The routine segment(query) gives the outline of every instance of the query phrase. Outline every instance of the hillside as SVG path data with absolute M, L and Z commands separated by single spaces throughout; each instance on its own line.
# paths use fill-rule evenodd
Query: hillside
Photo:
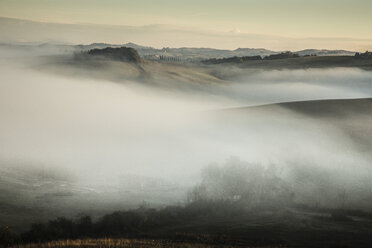
M 233 57 L 249 57 L 258 56 L 263 57 L 281 53 L 281 51 L 274 51 L 262 48 L 238 48 L 234 50 L 229 50 L 209 48 L 194 48 L 190 47 L 172 48 L 165 48 L 159 49 L 147 46 L 143 46 L 132 43 L 128 43 L 121 45 L 98 43 L 94 43 L 89 45 L 80 45 L 76 48 L 87 50 L 86 49 L 124 46 L 136 49 L 141 56 L 151 60 L 163 60 L 172 61 L 172 58 L 178 61 L 187 62 L 185 61 L 194 62 L 204 60 L 217 58 L 218 59 Z M 294 51 L 292 52 L 301 56 L 311 55 L 322 56 L 354 56 L 355 52 L 351 51 L 339 50 L 313 49 L 305 49 L 307 50 Z
M 296 114 L 298 119 L 306 118 L 310 122 L 316 123 L 318 121 L 327 125 L 331 125 L 334 130 L 339 130 L 353 141 L 353 142 L 358 148 L 367 153 L 372 152 L 372 98 L 367 98 L 365 99 L 347 99 L 325 100 L 290 102 L 264 105 L 252 107 L 247 107 L 224 110 L 222 111 L 223 115 L 227 114 L 232 118 L 239 118 L 252 112 L 273 112 L 285 115 L 289 112 Z
M 222 64 L 224 65 L 229 64 L 238 66 L 242 68 L 246 68 L 265 69 L 269 70 L 284 69 L 297 69 L 320 68 L 350 67 L 362 68 L 360 69 L 371 70 L 372 68 L 372 59 L 368 58 L 362 58 L 355 56 L 298 56 L 296 57 L 283 58 L 275 59 L 241 59 L 237 58 L 233 60 L 226 59 L 217 61 L 219 63 L 214 63 L 210 60 L 205 62 L 208 64 Z
M 277 51 L 261 48 L 238 48 L 233 50 L 210 48 L 187 47 L 173 48 L 172 47 L 156 48 L 149 46 L 143 46 L 131 42 L 122 44 L 97 43 L 73 45 L 67 44 L 41 43 L 42 44 L 37 43 L 33 44 L 27 43 L 11 43 L 13 44 L 2 42 L 0 46 L 18 49 L 38 49 L 42 51 L 52 50 L 62 52 L 77 52 L 86 51 L 94 49 L 115 48 L 126 47 L 135 49 L 141 57 L 151 60 L 158 61 L 196 62 L 211 59 L 219 59 L 235 57 L 245 57 L 258 56 L 263 57 L 284 52 L 285 51 Z M 322 56 L 354 56 L 355 52 L 351 51 L 341 50 L 313 49 L 304 49 L 306 50 L 292 51 L 292 52 L 301 56 L 307 56 L 311 55 Z
M 329 119 L 342 118 L 350 117 L 350 115 L 372 115 L 372 98 L 363 98 L 359 99 L 344 99 L 322 100 L 303 101 L 289 102 L 280 103 L 264 105 L 252 107 L 246 107 L 234 109 L 232 111 L 259 110 L 266 110 L 275 108 L 280 107 L 286 109 L 315 118 L 325 118 Z
M 92 49 L 87 52 L 89 55 L 94 56 L 98 56 L 103 57 L 109 59 L 127 62 L 139 64 L 142 60 L 141 58 L 135 49 L 126 47 L 121 47 L 117 48 L 105 47 L 107 48 L 99 49 Z

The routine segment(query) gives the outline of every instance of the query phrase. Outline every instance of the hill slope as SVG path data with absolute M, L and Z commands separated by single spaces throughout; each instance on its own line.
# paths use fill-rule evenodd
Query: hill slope
M 366 152 L 372 152 L 372 98 L 363 98 L 361 99 L 347 99 L 325 100 L 302 101 L 296 102 L 288 102 L 249 107 L 238 108 L 226 110 L 222 112 L 239 116 L 246 115 L 251 112 L 273 112 L 286 114 L 289 111 L 295 113 L 297 117 L 295 118 L 306 118 L 310 121 L 325 123 L 336 129 L 340 129 L 345 134 L 351 138 L 356 144 L 360 148 Z

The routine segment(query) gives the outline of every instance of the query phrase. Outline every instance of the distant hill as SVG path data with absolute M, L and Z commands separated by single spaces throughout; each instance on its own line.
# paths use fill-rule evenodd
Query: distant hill
M 131 42 L 124 44 L 94 43 L 86 45 L 82 44 L 78 45 L 47 43 L 40 44 L 34 43 L 0 43 L 1 47 L 21 48 L 25 49 L 28 47 L 36 49 L 53 49 L 61 52 L 76 51 L 85 51 L 93 49 L 101 49 L 109 47 L 114 48 L 126 47 L 135 49 L 141 57 L 149 60 L 177 62 L 198 62 L 210 59 L 219 59 L 237 57 L 252 57 L 257 56 L 264 57 L 283 53 L 288 51 L 274 51 L 262 48 L 238 48 L 234 50 L 229 50 L 210 48 L 201 48 L 189 47 L 173 48 L 165 47 L 160 49 L 148 46 L 142 46 Z M 296 51 L 292 51 L 293 54 L 297 54 L 301 56 L 311 55 L 322 56 L 354 56 L 356 52 L 343 50 L 307 49 L 306 50 Z
M 294 53 L 301 55 L 300 56 L 310 55 L 323 56 L 354 56 L 356 52 L 343 50 L 329 50 L 321 49 L 323 50 L 315 49 L 307 49 L 294 52 Z
M 364 53 L 358 56 L 306 56 L 308 55 L 300 56 L 294 53 L 282 53 L 268 56 L 261 59 L 257 58 L 256 59 L 244 57 L 235 57 L 219 59 L 212 59 L 201 61 L 205 64 L 229 64 L 238 66 L 242 68 L 249 68 L 273 70 L 282 69 L 298 69 L 321 68 L 350 67 L 360 68 L 366 70 L 372 70 L 372 56 L 364 55 L 367 53 Z
M 126 47 L 115 48 L 109 47 L 105 47 L 107 48 L 99 49 L 97 48 L 89 50 L 87 53 L 92 56 L 99 56 L 115 60 L 119 60 L 119 61 L 135 63 L 137 64 L 141 62 L 142 60 L 141 58 L 135 49 Z
M 199 61 L 212 58 L 221 58 L 239 56 L 266 56 L 272 54 L 276 54 L 277 52 L 265 49 L 241 48 L 234 50 L 223 50 L 211 48 L 190 48 L 186 47 L 178 48 L 169 48 L 155 49 L 157 48 L 139 46 L 132 43 L 128 43 L 124 46 L 135 48 L 141 56 L 147 59 L 154 60 L 178 61 L 185 62 L 192 62 Z
M 281 54 L 288 51 L 274 51 L 261 48 L 240 48 L 233 50 L 226 50 L 210 48 L 190 48 L 186 47 L 176 48 L 165 48 L 159 49 L 151 47 L 138 45 L 133 43 L 128 43 L 121 45 L 116 45 L 101 43 L 94 43 L 89 45 L 79 45 L 78 48 L 85 49 L 112 47 L 119 47 L 123 46 L 136 49 L 139 55 L 144 58 L 151 60 L 179 61 L 182 62 L 194 62 L 211 59 L 219 59 L 237 57 L 258 57 L 256 56 L 264 57 L 272 55 Z M 302 56 L 310 55 L 323 56 L 354 56 L 356 52 L 343 50 L 307 49 L 305 50 L 291 52 Z

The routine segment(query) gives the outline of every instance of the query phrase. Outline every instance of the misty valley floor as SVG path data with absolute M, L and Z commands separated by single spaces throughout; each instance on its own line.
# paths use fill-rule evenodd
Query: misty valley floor
M 372 155 L 372 59 L 357 59 L 350 56 L 309 57 L 221 64 L 182 63 L 167 61 L 151 61 L 141 57 L 132 49 L 121 48 L 119 55 L 131 55 L 130 62 L 119 58 L 108 49 L 110 56 L 106 58 L 85 55 L 86 49 L 104 46 L 91 44 L 83 49 L 67 46 L 69 52 L 54 53 L 55 47 L 41 56 L 43 46 L 30 50 L 27 56 L 0 60 L 5 80 L 0 83 L 0 245 L 19 247 L 212 247 L 370 247 L 372 243 L 372 171 L 371 167 Z M 197 198 L 189 200 L 189 195 L 195 189 L 201 189 Z M 18 46 L 11 49 L 22 54 Z
M 0 177 L 0 193 L 1 225 L 8 226 L 19 233 L 26 231 L 31 223 L 46 222 L 60 216 L 72 217 L 81 211 L 92 215 L 95 219 L 116 210 L 135 209 L 126 211 L 144 216 L 152 216 L 153 210 L 136 208 L 143 197 L 153 203 L 157 201 L 169 203 L 164 205 L 157 205 L 161 217 L 166 219 L 165 223 L 131 232 L 116 233 L 111 237 L 146 239 L 142 241 L 123 241 L 116 247 L 145 247 L 153 245 L 176 247 L 196 247 L 201 243 L 208 247 L 215 245 L 254 247 L 258 246 L 273 247 L 280 245 L 286 247 L 368 247 L 372 242 L 372 215 L 368 210 L 370 202 L 367 193 L 364 197 L 357 192 L 348 200 L 349 206 L 345 209 L 293 204 L 289 204 L 282 207 L 268 207 L 245 210 L 234 210 L 236 205 L 232 202 L 220 206 L 218 202 L 194 207 L 190 216 L 188 207 L 164 207 L 175 205 L 169 202 L 178 196 L 181 201 L 183 189 L 171 184 L 150 180 L 149 188 L 138 185 L 139 180 L 148 184 L 148 178 L 135 178 L 136 183 L 132 185 L 128 184 L 133 176 L 125 178 L 126 185 L 98 194 L 98 188 L 83 187 L 62 174 L 30 167 L 29 170 L 2 169 Z M 267 111 L 285 114 L 289 110 L 301 115 L 306 121 L 321 120 L 332 125 L 332 129 L 339 128 L 354 141 L 362 152 L 368 154 L 371 148 L 370 139 L 372 133 L 369 127 L 372 99 L 351 99 L 349 100 L 329 100 L 285 103 L 255 107 L 230 109 L 213 112 L 217 121 L 228 118 L 231 122 L 236 118 L 240 120 L 241 115 L 251 116 L 258 111 Z M 66 241 L 60 243 L 46 244 L 45 247 L 75 247 Z M 102 240 L 88 242 L 94 247 L 102 245 Z M 130 245 L 131 246 L 121 246 L 123 242 Z M 88 236 L 92 238 L 100 238 L 100 236 Z M 351 205 L 353 196 L 356 201 Z M 331 186 L 326 184 L 323 190 Z M 132 205 L 124 205 L 124 201 Z M 325 178 L 328 183 L 331 178 Z M 30 245 L 24 247 L 39 247 Z M 143 189 L 140 193 L 138 187 Z M 154 239 L 161 241 L 148 241 Z M 129 185 L 133 190 L 128 190 Z M 352 210 L 360 208 L 364 210 Z

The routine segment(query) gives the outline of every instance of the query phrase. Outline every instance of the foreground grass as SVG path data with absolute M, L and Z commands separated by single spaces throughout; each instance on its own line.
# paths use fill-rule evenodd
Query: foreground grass
M 77 247 L 82 248 L 89 248 L 94 247 L 107 248 L 105 247 L 114 248 L 151 248 L 155 247 L 162 248 L 160 247 L 171 248 L 212 248 L 216 247 L 223 248 L 231 248 L 235 246 L 212 245 L 193 243 L 174 242 L 162 240 L 150 240 L 128 239 L 79 239 L 77 240 L 66 240 L 56 241 L 41 243 L 37 243 L 13 246 L 10 248 L 73 248 Z M 276 248 L 272 246 L 273 247 L 265 247 L 268 248 Z

